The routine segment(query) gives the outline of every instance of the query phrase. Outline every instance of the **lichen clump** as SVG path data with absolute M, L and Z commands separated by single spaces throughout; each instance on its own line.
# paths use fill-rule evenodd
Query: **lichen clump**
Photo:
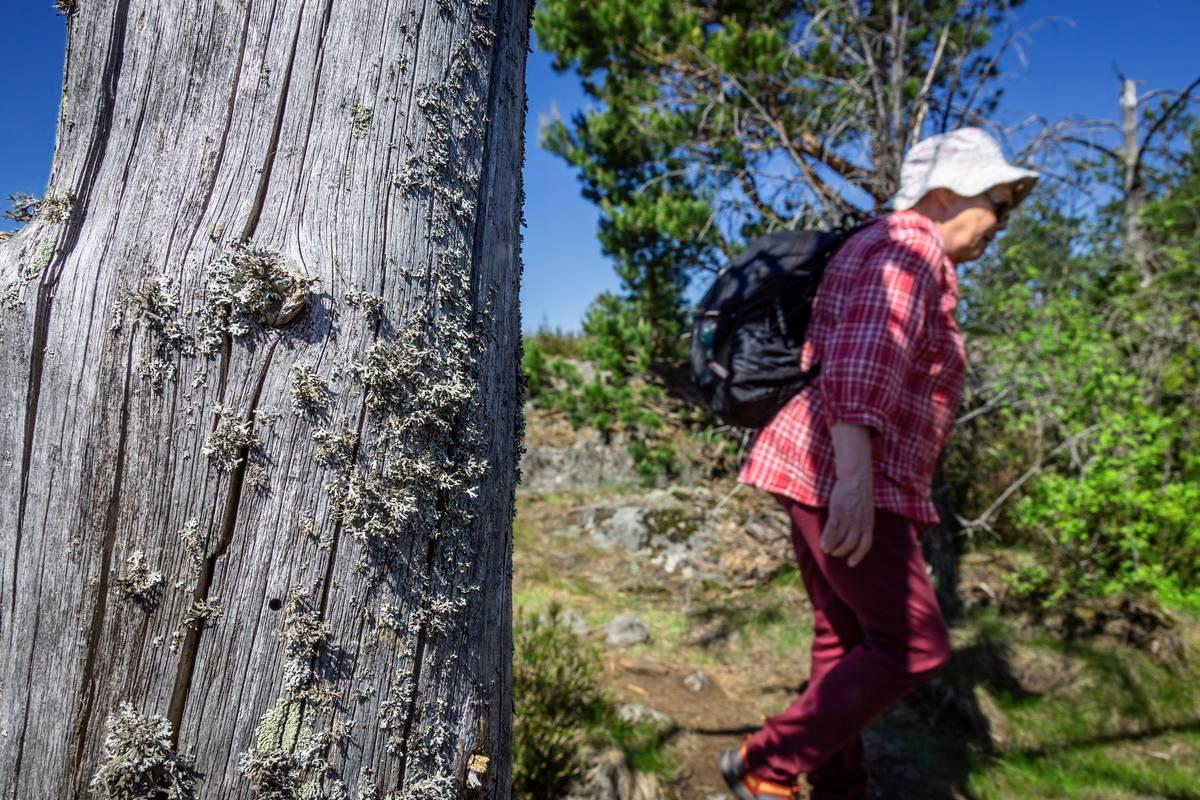
M 244 459 L 243 453 L 257 451 L 262 445 L 262 441 L 255 431 L 251 422 L 244 421 L 234 410 L 217 403 L 213 410 L 217 418 L 217 425 L 202 447 L 202 452 L 220 472 L 232 472 Z
M 193 602 L 178 625 L 171 638 L 170 650 L 176 653 L 182 644 L 187 629 L 198 630 L 207 623 L 215 622 L 223 615 L 224 606 L 221 600 L 215 598 L 211 600 L 205 599 Z
M 300 777 L 289 754 L 279 750 L 260 753 L 255 749 L 242 754 L 238 766 L 239 771 L 249 782 L 253 796 L 259 800 L 293 800 L 300 783 Z
M 320 698 L 324 693 L 314 662 L 320 655 L 321 646 L 329 641 L 331 630 L 328 623 L 322 621 L 318 612 L 310 608 L 307 593 L 297 587 L 289 591 L 284 609 L 285 615 L 284 627 L 279 635 L 285 646 L 284 687 L 285 696 L 292 700 Z
M 133 322 L 143 325 L 149 332 L 151 339 L 151 352 L 140 361 L 139 376 L 149 384 L 155 393 L 160 393 L 167 381 L 175 379 L 177 371 L 176 360 L 181 357 L 195 354 L 194 340 L 179 312 L 180 304 L 178 291 L 173 280 L 164 274 L 147 280 L 139 290 L 128 295 L 129 317 Z
M 269 490 L 270 480 L 268 471 L 264 465 L 256 463 L 248 466 L 245 474 L 244 483 L 247 487 L 259 492 L 266 492 Z
M 207 267 L 204 305 L 198 330 L 198 339 L 201 352 L 210 354 L 222 346 L 226 334 L 236 338 L 246 337 L 263 327 L 280 327 L 292 321 L 308 306 L 316 279 L 301 274 L 289 260 L 276 250 L 248 243 L 239 243 L 229 249 Z
M 214 622 L 222 616 L 224 609 L 223 602 L 218 598 L 195 601 L 188 609 L 183 620 L 183 624 L 188 627 L 198 627 L 203 621 Z
M 355 452 L 358 442 L 358 435 L 356 431 L 344 423 L 333 429 L 323 428 L 317 428 L 313 430 L 311 435 L 313 440 L 317 445 L 315 456 L 318 463 L 338 469 L 346 469 L 353 465 Z
M 69 220 L 75 201 L 74 195 L 68 190 L 60 192 L 52 190 L 40 199 L 24 193 L 9 195 L 11 206 L 4 214 L 6 218 L 24 224 L 40 219 L 53 224 L 60 224 Z
M 351 114 L 352 127 L 351 132 L 352 137 L 356 139 L 364 139 L 368 134 L 374 114 L 373 108 L 360 103 L 356 103 L 353 108 Z
M 329 641 L 330 628 L 309 605 L 307 593 L 298 587 L 288 591 L 283 627 L 278 636 L 284 642 L 285 658 L 283 695 L 262 717 L 256 729 L 254 746 L 240 756 L 238 769 L 250 784 L 253 796 L 259 800 L 293 800 L 297 798 L 348 798 L 349 794 L 343 782 L 333 774 L 333 768 L 323 753 L 349 736 L 351 727 L 345 722 L 335 722 L 326 729 L 314 733 L 311 723 L 319 709 L 329 706 L 333 699 L 332 687 L 321 680 L 316 665 Z
M 344 296 L 348 305 L 359 310 L 369 318 L 378 318 L 382 313 L 385 303 L 384 298 L 380 295 L 362 291 L 351 291 Z
M 125 564 L 114 580 L 114 585 L 122 595 L 147 611 L 152 611 L 158 606 L 164 581 L 163 574 L 149 566 L 143 551 L 135 550 L 127 559 Z
M 296 364 L 288 371 L 289 389 L 291 407 L 297 411 L 312 415 L 320 414 L 328 408 L 331 396 L 328 381 L 308 365 Z
M 103 761 L 89 783 L 90 788 L 104 800 L 154 800 L 163 797 L 173 800 L 192 800 L 197 776 L 190 756 L 177 754 L 171 742 L 172 727 L 168 720 L 158 715 L 141 715 L 126 701 L 119 706 L 118 713 L 107 718 Z
M 199 522 L 195 517 L 187 520 L 178 535 L 184 551 L 188 557 L 188 564 L 189 570 L 188 577 L 194 586 L 199 579 L 203 568 L 204 556 L 204 549 L 200 529 Z M 176 581 L 175 588 L 183 588 L 184 580 Z
M 57 248 L 53 240 L 41 242 L 28 265 L 20 272 L 16 278 L 6 286 L 3 294 L 0 298 L 0 309 L 17 307 L 22 302 L 25 289 L 29 284 L 38 279 L 52 260 Z
M 37 216 L 52 224 L 60 224 L 69 220 L 74 207 L 75 197 L 69 190 L 58 192 L 52 190 L 37 204 Z
M 256 747 L 242 753 L 238 763 L 238 770 L 250 784 L 252 796 L 258 800 L 296 800 L 300 798 L 348 800 L 349 793 L 341 779 L 334 775 L 333 766 L 321 755 L 327 748 L 338 743 L 348 735 L 348 725 L 335 723 L 334 729 L 315 733 L 300 724 L 306 706 L 299 703 L 287 703 L 281 700 L 263 717 L 257 730 Z

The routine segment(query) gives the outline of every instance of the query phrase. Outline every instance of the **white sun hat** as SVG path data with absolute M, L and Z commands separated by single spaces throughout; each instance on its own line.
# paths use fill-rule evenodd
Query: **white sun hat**
M 910 209 L 932 189 L 945 188 L 964 198 L 979 195 L 996 186 L 1012 185 L 1014 208 L 1027 196 L 1039 177 L 1037 172 L 1008 164 L 997 141 L 983 129 L 968 127 L 929 137 L 914 145 L 905 156 L 901 169 L 900 188 L 890 203 L 895 210 Z

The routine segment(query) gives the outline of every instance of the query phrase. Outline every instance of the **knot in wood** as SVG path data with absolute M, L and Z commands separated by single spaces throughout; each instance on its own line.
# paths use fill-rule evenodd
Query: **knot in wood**
M 270 284 L 274 294 L 266 302 L 260 314 L 261 324 L 272 327 L 281 327 L 290 323 L 309 305 L 311 294 L 311 283 L 293 273 L 277 273 L 270 278 Z

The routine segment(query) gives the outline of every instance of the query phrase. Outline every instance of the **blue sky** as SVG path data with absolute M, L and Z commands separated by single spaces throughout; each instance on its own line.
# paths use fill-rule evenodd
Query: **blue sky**
M 1143 89 L 1183 87 L 1200 74 L 1197 39 L 1200 28 L 1200 0 L 1029 0 L 1016 14 L 1016 27 L 1031 29 L 1022 40 L 1023 59 L 1010 58 L 1002 80 L 1006 95 L 998 113 L 1000 123 L 1013 124 L 1034 113 L 1056 120 L 1069 116 L 1113 118 L 1117 112 L 1117 70 L 1140 81 Z M 610 262 L 601 255 L 595 236 L 598 211 L 580 197 L 577 176 L 560 161 L 537 148 L 539 120 L 556 111 L 565 118 L 588 103 L 574 77 L 552 72 L 549 56 L 535 49 L 528 58 L 529 117 L 527 122 L 525 268 L 521 302 L 526 331 L 540 326 L 576 330 L 585 309 L 598 292 L 619 288 Z M 24 191 L 39 196 L 44 190 L 52 154 L 66 28 L 47 0 L 7 0 L 0 27 L 0 49 L 9 65 L 0 124 L 0 196 Z

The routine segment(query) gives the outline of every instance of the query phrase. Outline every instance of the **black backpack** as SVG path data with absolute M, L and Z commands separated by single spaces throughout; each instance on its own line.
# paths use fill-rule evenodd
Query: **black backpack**
M 695 309 L 690 349 L 693 379 L 708 407 L 725 423 L 746 428 L 761 428 L 798 392 L 818 374 L 819 364 L 807 372 L 800 369 L 800 353 L 818 285 L 828 260 L 847 239 L 865 225 L 831 231 L 779 231 L 758 238 L 721 271 Z

